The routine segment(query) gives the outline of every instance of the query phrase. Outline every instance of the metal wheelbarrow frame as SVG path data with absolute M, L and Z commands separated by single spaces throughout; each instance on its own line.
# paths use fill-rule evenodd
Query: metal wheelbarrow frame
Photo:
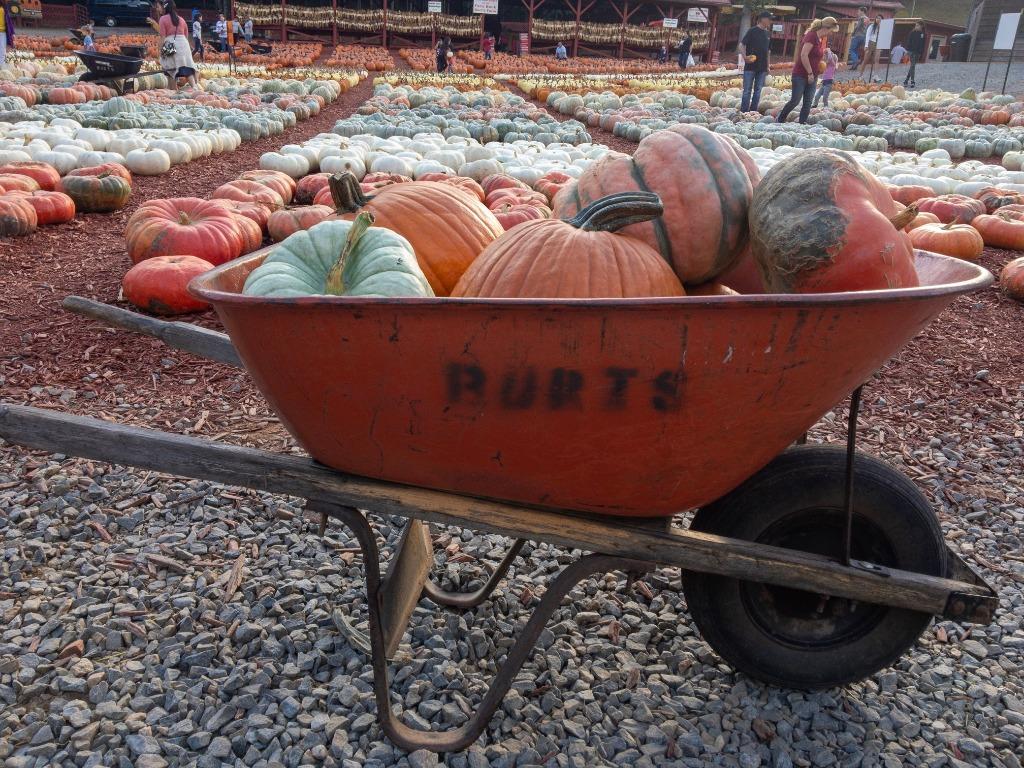
M 674 527 L 671 518 L 620 518 L 515 505 L 344 474 L 307 459 L 0 402 L 0 438 L 28 447 L 305 498 L 308 508 L 321 514 L 321 534 L 331 517 L 350 528 L 359 543 L 365 566 L 369 625 L 367 634 L 346 625 L 351 642 L 371 655 L 378 719 L 386 735 L 402 749 L 444 752 L 463 749 L 480 736 L 530 654 L 548 619 L 575 585 L 592 575 L 620 570 L 632 578 L 661 566 L 679 567 L 684 580 L 688 573 L 711 574 L 746 583 L 770 585 L 835 600 L 874 605 L 969 623 L 989 623 L 998 604 L 996 592 L 951 551 L 946 574 L 931 575 L 895 569 L 851 558 L 850 537 L 853 521 L 858 389 L 852 398 L 846 455 L 845 544 L 840 544 L 838 558 Z M 528 539 L 586 552 L 555 576 L 499 669 L 479 708 L 463 726 L 445 732 L 426 732 L 407 726 L 391 707 L 388 659 L 393 655 L 419 601 L 425 597 L 442 606 L 467 610 L 490 597 Z M 428 577 L 433 564 L 430 522 L 512 537 L 515 542 L 482 588 L 467 594 L 445 591 Z M 172 347 L 241 368 L 237 352 L 226 335 L 184 323 L 157 320 L 79 297 L 68 297 L 64 307 L 107 323 L 159 338 Z M 408 518 L 400 543 L 384 573 L 368 512 Z M 772 642 L 752 636 L 752 646 Z M 892 650 L 900 656 L 906 644 Z

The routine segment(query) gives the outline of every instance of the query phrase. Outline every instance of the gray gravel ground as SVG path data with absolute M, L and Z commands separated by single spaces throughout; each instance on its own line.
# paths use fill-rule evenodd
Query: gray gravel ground
M 968 88 L 974 88 L 980 93 L 984 81 L 986 64 L 978 62 L 964 63 L 949 62 L 925 63 L 917 65 L 915 76 L 917 88 L 940 88 L 951 91 L 958 92 Z M 1024 62 L 1018 61 L 1010 64 L 1005 93 L 1024 97 Z M 994 61 L 990 69 L 986 89 L 999 93 L 1002 88 L 1004 79 L 1007 75 L 1007 61 L 1004 55 L 1001 60 Z M 909 70 L 909 65 L 895 65 L 889 68 L 888 81 L 894 83 L 902 83 Z M 836 75 L 838 80 L 859 79 L 867 79 L 867 74 L 860 71 L 855 72 L 841 71 Z M 886 77 L 886 64 L 876 66 L 872 75 L 875 80 L 884 81 Z
M 376 726 L 368 663 L 336 629 L 336 611 L 363 617 L 361 565 L 343 528 L 334 527 L 322 543 L 295 500 L 8 448 L 0 448 L 0 756 L 9 768 L 195 765 L 431 766 L 436 758 L 428 753 L 400 754 Z M 689 625 L 674 571 L 660 571 L 647 580 L 651 597 L 636 589 L 626 594 L 621 577 L 591 581 L 560 609 L 483 740 L 446 760 L 450 766 L 805 766 L 1018 766 L 1024 750 L 1022 495 L 1011 487 L 1007 503 L 987 505 L 983 522 L 965 499 L 960 522 L 944 526 L 953 546 L 967 556 L 1005 563 L 995 575 L 1004 605 L 995 625 L 967 630 L 950 623 L 935 624 L 897 666 L 843 690 L 809 694 L 762 686 L 723 667 Z M 568 560 L 568 554 L 540 545 L 516 569 L 493 603 L 463 615 L 418 610 L 398 659 L 394 701 L 410 709 L 409 721 L 424 728 L 458 725 L 474 710 L 499 654 L 510 645 L 549 576 Z M 450 586 L 468 586 L 482 559 L 499 555 L 502 540 L 447 530 L 438 534 L 438 552 L 465 563 L 438 563 Z M 936 461 L 936 488 L 957 470 L 952 455 L 973 449 L 951 434 L 924 443 L 918 450 Z M 1022 440 L 1009 437 L 984 446 L 1019 468 Z M 234 562 L 245 557 L 238 593 L 225 601 L 225 588 Z M 379 528 L 385 552 L 397 543 L 399 527 L 386 520 Z M 839 434 L 842 417 L 828 416 L 816 434 Z

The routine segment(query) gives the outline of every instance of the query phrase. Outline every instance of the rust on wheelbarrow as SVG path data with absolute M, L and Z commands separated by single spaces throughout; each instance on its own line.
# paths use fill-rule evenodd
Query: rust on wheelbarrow
M 193 280 L 192 291 L 215 307 L 248 371 L 286 426 L 313 458 L 338 470 L 394 482 L 533 505 L 619 516 L 666 516 L 710 502 L 735 487 L 774 458 L 877 369 L 958 296 L 989 285 L 993 277 L 982 267 L 952 258 L 918 251 L 920 287 L 868 292 L 804 295 L 765 295 L 632 300 L 386 299 L 331 297 L 271 299 L 241 295 L 244 278 L 267 256 L 264 250 L 229 263 Z

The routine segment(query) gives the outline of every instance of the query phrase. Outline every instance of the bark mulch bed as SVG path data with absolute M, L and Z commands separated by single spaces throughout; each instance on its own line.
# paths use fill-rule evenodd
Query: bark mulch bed
M 62 310 L 59 302 L 72 293 L 108 303 L 118 303 L 121 278 L 130 266 L 122 231 L 128 218 L 141 202 L 162 197 L 205 196 L 246 170 L 257 168 L 260 154 L 331 130 L 336 121 L 348 116 L 372 94 L 372 78 L 368 78 L 316 115 L 280 136 L 242 144 L 237 151 L 178 166 L 158 177 L 135 177 L 130 205 L 115 214 L 84 214 L 63 226 L 41 228 L 31 236 L 0 242 L 0 389 L 5 400 L 38 404 L 181 432 L 200 431 L 205 435 L 282 446 L 286 438 L 244 373 L 171 350 L 158 341 L 114 330 Z M 215 327 L 219 326 L 212 312 L 187 320 Z

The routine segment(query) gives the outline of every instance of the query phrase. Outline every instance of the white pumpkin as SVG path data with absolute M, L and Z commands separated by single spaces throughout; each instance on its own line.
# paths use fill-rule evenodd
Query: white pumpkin
M 75 155 L 60 151 L 49 151 L 47 152 L 39 152 L 34 157 L 35 160 L 46 163 L 54 167 L 61 176 L 65 176 L 69 172 L 77 167 L 77 159 Z
M 471 178 L 478 182 L 480 182 L 488 176 L 502 173 L 503 170 L 501 165 L 498 161 L 491 159 L 480 159 L 463 164 L 458 170 L 458 175 Z
M 371 172 L 378 172 L 398 174 L 411 177 L 413 174 L 412 168 L 405 158 L 391 155 L 379 155 L 373 162 L 370 168 Z
M 101 151 L 83 152 L 78 158 L 78 168 L 95 166 L 113 162 L 124 165 L 127 159 L 122 155 L 118 153 Z
M 295 154 L 283 154 L 276 152 L 267 152 L 260 157 L 259 169 L 279 171 L 296 179 L 301 178 L 309 174 L 310 170 L 310 163 L 304 156 Z
M 337 174 L 345 172 L 352 173 L 360 181 L 366 174 L 366 167 L 362 159 L 353 153 L 348 154 L 323 158 L 320 163 L 320 168 L 322 172 Z
M 151 149 L 135 149 L 129 152 L 125 158 L 125 165 L 133 174 L 144 176 L 151 176 L 163 174 L 170 170 L 171 160 L 167 152 L 158 148 Z
M 87 128 L 81 128 L 73 133 L 76 140 L 83 141 L 89 144 L 92 149 L 102 151 L 107 149 L 111 137 L 109 132 L 103 129 Z
M 162 150 L 167 156 L 171 165 L 177 165 L 190 162 L 193 158 L 189 145 L 182 141 L 178 141 L 166 139 L 160 139 L 150 143 L 148 148 L 152 150 Z
M 136 136 L 118 137 L 111 139 L 107 147 L 107 151 L 117 153 L 126 156 L 132 151 L 138 149 L 144 149 L 148 146 L 148 142 L 140 137 Z

